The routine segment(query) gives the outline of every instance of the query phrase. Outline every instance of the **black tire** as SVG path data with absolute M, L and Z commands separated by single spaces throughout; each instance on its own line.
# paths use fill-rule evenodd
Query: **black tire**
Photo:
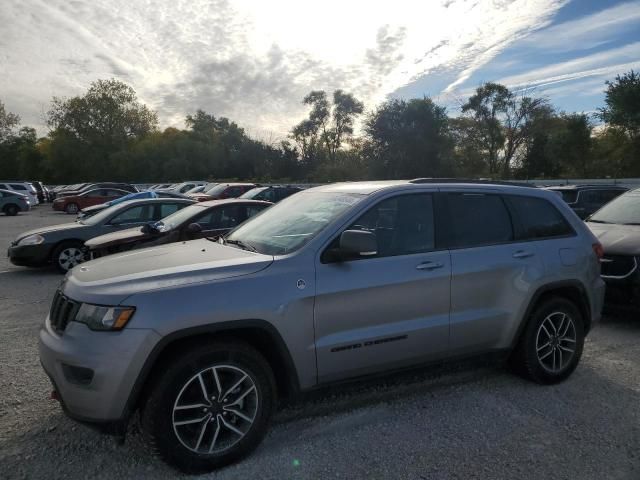
M 68 214 L 77 214 L 79 210 L 79 208 L 77 204 L 75 203 L 70 203 L 65 206 L 65 212 Z
M 232 340 L 224 341 L 219 340 L 199 347 L 191 348 L 182 355 L 172 359 L 169 365 L 155 381 L 141 410 L 141 422 L 144 433 L 156 454 L 169 464 L 183 472 L 192 474 L 208 472 L 235 462 L 252 452 L 260 443 L 267 431 L 277 400 L 275 381 L 271 368 L 263 356 L 249 345 Z M 223 393 L 225 384 L 231 384 L 234 377 L 225 377 L 232 380 L 224 383 L 225 368 L 236 368 L 248 375 L 249 380 L 255 387 L 255 401 L 252 401 L 253 424 L 233 415 L 227 420 L 239 428 L 246 428 L 243 437 L 237 438 L 235 433 L 224 427 L 224 420 L 221 416 L 223 402 L 218 398 L 218 405 L 196 410 L 180 410 L 186 417 L 180 417 L 181 421 L 191 415 L 206 415 L 199 423 L 179 426 L 173 425 L 178 411 L 173 408 L 183 402 L 190 405 L 197 401 L 194 396 L 205 397 L 197 389 L 201 386 L 195 380 L 201 373 L 205 386 L 202 391 L 215 394 L 217 389 L 212 367 L 216 367 Z M 208 445 L 210 449 L 223 435 L 232 442 L 227 449 L 212 453 L 206 452 Z M 191 392 L 191 399 L 183 401 L 183 396 Z M 237 388 L 252 390 L 244 384 Z M 217 401 L 212 397 L 209 403 L 213 406 Z M 205 452 L 198 452 L 200 444 Z M 212 414 L 214 407 L 219 409 Z
M 15 206 L 14 204 L 9 204 L 4 207 L 4 213 L 8 216 L 15 216 L 19 213 L 19 209 L 16 204 Z
M 82 242 L 72 241 L 63 242 L 54 249 L 51 259 L 54 265 L 60 273 L 64 273 L 68 272 L 74 266 L 87 260 L 86 259 L 83 254 L 82 260 L 74 264 L 75 265 L 67 264 L 67 267 L 61 260 L 62 255 L 66 253 L 69 254 L 76 251 L 76 250 L 81 251 L 82 246 Z
M 511 357 L 511 363 L 517 372 L 526 378 L 541 384 L 552 384 L 561 382 L 570 376 L 576 368 L 582 355 L 584 344 L 584 319 L 578 307 L 570 300 L 560 297 L 549 297 L 539 302 L 536 306 L 528 322 L 516 348 Z M 557 328 L 555 333 L 549 322 Z M 561 335 L 566 327 L 565 336 Z M 560 323 L 563 319 L 562 314 L 566 323 Z

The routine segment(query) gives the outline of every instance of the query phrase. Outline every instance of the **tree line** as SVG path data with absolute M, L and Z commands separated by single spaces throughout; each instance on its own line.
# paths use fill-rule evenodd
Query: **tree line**
M 230 119 L 199 110 L 185 117 L 185 128 L 159 129 L 158 115 L 139 101 L 133 88 L 116 79 L 94 81 L 84 95 L 70 98 L 53 98 L 46 116 L 49 133 L 39 139 L 34 128 L 21 125 L 19 116 L 7 111 L 0 101 L 0 168 L 3 177 L 69 184 L 82 181 L 113 180 L 144 182 L 178 181 L 184 179 L 227 179 L 280 182 L 323 182 L 347 180 L 429 177 L 475 177 L 505 179 L 640 177 L 640 75 L 633 70 L 605 83 L 605 105 L 594 114 L 560 112 L 545 98 L 526 90 L 515 91 L 496 83 L 483 83 L 461 105 L 460 116 L 450 117 L 445 108 L 427 97 L 406 100 L 390 99 L 369 112 L 355 96 L 340 89 L 329 95 L 324 91 L 311 91 L 302 101 L 309 108 L 307 117 L 292 128 L 286 140 L 273 145 L 250 137 L 244 129 Z

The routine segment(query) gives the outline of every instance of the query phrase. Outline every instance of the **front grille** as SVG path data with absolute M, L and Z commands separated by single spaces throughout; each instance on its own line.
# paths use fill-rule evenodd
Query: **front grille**
M 80 308 L 80 304 L 71 300 L 62 294 L 60 290 L 58 290 L 55 295 L 50 310 L 50 321 L 52 328 L 59 333 L 63 333 L 67 325 L 75 316 Z
M 609 255 L 605 255 L 601 261 L 601 275 L 604 277 L 611 277 L 615 278 L 626 277 L 635 271 L 637 267 L 637 263 L 635 257 L 631 256 Z

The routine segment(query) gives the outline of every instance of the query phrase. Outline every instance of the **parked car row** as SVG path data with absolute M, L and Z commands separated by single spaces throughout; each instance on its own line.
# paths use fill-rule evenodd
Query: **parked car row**
M 49 201 L 49 194 L 46 188 L 41 182 L 33 181 L 4 181 L 0 181 L 0 190 L 12 192 L 25 196 L 29 201 L 29 202 L 32 207 L 45 202 Z
M 10 245 L 9 256 L 14 264 L 36 266 L 53 262 L 59 270 L 68 272 L 55 297 L 40 337 L 40 360 L 69 416 L 93 423 L 124 436 L 131 415 L 139 410 L 142 427 L 164 460 L 184 472 L 204 472 L 232 463 L 250 453 L 264 437 L 278 399 L 321 386 L 403 367 L 490 352 L 502 352 L 516 371 L 536 382 L 549 385 L 566 379 L 577 368 L 588 332 L 599 318 L 605 301 L 640 308 L 640 190 L 624 193 L 582 221 L 576 214 L 594 205 L 585 200 L 592 187 L 578 188 L 575 197 L 558 190 L 484 182 L 461 182 L 418 179 L 410 181 L 345 183 L 300 190 L 295 187 L 221 183 L 180 198 L 158 198 L 162 193 L 179 191 L 157 189 L 114 200 L 72 223 L 23 233 Z

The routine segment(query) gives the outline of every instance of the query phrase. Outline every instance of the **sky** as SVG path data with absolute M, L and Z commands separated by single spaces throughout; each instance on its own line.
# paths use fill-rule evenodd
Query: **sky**
M 216 116 L 228 116 L 256 137 L 274 141 L 284 138 L 292 126 L 308 112 L 301 99 L 310 91 L 343 89 L 356 95 L 370 111 L 386 99 L 430 96 L 455 116 L 462 102 L 483 82 L 492 81 L 548 98 L 559 110 L 591 113 L 603 105 L 605 81 L 629 70 L 640 70 L 640 0 L 321 0 L 1 0 L 0 5 L 0 99 L 8 110 L 20 115 L 23 124 L 35 126 L 41 135 L 47 132 L 43 118 L 53 96 L 66 97 L 82 94 L 95 79 L 117 78 L 134 87 L 140 100 L 158 112 L 161 126 L 184 127 L 184 116 L 200 108 Z

